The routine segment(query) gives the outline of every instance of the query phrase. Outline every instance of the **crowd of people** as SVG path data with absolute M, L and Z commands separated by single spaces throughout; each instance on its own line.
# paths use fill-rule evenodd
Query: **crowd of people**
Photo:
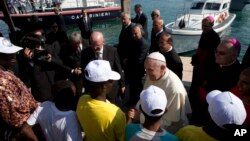
M 122 26 L 118 44 L 114 47 L 105 44 L 105 38 L 102 32 L 92 30 L 93 20 L 87 16 L 86 10 L 82 10 L 82 18 L 78 20 L 79 32 L 73 32 L 68 38 L 59 10 L 58 18 L 51 22 L 51 31 L 46 34 L 43 25 L 37 20 L 27 23 L 28 27 L 23 30 L 24 35 L 19 42 L 12 43 L 4 37 L 0 37 L 0 140 L 65 141 L 79 141 L 83 140 L 90 141 L 143 141 L 147 140 L 158 141 L 212 141 L 233 139 L 237 137 L 236 131 L 243 129 L 248 130 L 250 126 L 250 60 L 246 53 L 241 64 L 238 58 L 241 48 L 240 42 L 235 38 L 221 40 L 217 33 L 213 30 L 214 19 L 211 15 L 202 20 L 202 33 L 196 53 L 192 56 L 193 74 L 192 82 L 189 92 L 185 88 L 182 81 L 183 64 L 179 56 L 176 52 L 171 34 L 167 33 L 164 28 L 164 22 L 158 9 L 153 10 L 151 15 L 153 23 L 150 40 L 147 28 L 148 19 L 140 4 L 136 4 L 134 8 L 136 15 L 133 19 L 128 13 L 121 13 L 121 20 Z M 245 140 L 243 136 L 238 140 Z

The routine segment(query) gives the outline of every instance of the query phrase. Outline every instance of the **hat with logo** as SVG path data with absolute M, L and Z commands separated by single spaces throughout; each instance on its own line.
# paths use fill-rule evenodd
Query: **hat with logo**
M 121 78 L 119 73 L 116 72 L 111 70 L 111 67 L 109 62 L 105 60 L 94 60 L 90 62 L 89 62 L 85 69 L 84 74 L 86 79 L 92 82 L 104 82 L 110 80 L 119 80 Z
M 22 48 L 18 46 L 13 45 L 9 40 L 3 37 L 0 37 L 0 53 L 7 54 L 12 54 L 17 52 L 23 49 L 24 48 Z
M 164 62 L 166 62 L 166 61 L 165 57 L 160 53 L 158 52 L 154 52 L 150 54 L 146 57 L 149 58 L 157 60 Z
M 219 127 L 224 128 L 223 126 L 226 124 L 231 124 L 242 125 L 246 118 L 246 111 L 243 102 L 236 96 L 230 92 L 229 91 L 223 92 L 216 90 L 209 92 L 206 98 L 207 101 L 209 106 L 208 105 L 208 110 L 210 115 L 212 119 Z
M 157 117 L 158 117 L 164 114 L 167 104 L 167 99 L 164 91 L 160 88 L 156 86 L 151 85 L 146 89 L 142 91 L 140 95 L 140 99 L 139 103 L 143 112 L 147 114 L 148 116 Z

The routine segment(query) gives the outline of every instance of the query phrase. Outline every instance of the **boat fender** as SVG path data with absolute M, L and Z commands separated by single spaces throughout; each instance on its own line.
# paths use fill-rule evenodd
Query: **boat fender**
M 224 21 L 226 16 L 224 12 L 221 14 L 220 15 L 218 19 L 218 22 L 221 23 Z
M 183 18 L 181 21 L 180 19 L 179 25 L 178 25 L 180 29 L 184 28 L 185 26 L 185 22 Z

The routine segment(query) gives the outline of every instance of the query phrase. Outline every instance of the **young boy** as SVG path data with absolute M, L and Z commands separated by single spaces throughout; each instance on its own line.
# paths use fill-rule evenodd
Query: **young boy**
M 125 137 L 126 135 L 125 140 L 128 141 L 147 141 L 145 140 L 154 141 L 166 141 L 164 140 L 171 141 L 177 141 L 177 139 L 175 136 L 168 132 L 164 129 L 160 127 L 160 120 L 163 115 L 167 110 L 166 109 L 167 103 L 167 99 L 164 91 L 158 87 L 151 85 L 146 89 L 142 91 L 140 95 L 140 99 L 139 104 L 140 102 L 140 108 L 145 117 L 145 121 L 142 125 L 140 124 L 128 124 L 126 128 Z
M 55 83 L 52 88 L 53 98 L 54 96 L 54 102 L 48 101 L 46 101 L 40 104 L 40 105 L 29 118 L 25 124 L 22 129 L 22 133 L 27 136 L 33 140 L 37 141 L 37 137 L 33 134 L 29 132 L 27 132 L 29 128 L 38 123 L 39 123 L 42 129 L 44 134 L 47 141 L 56 141 L 54 140 L 63 141 L 82 141 L 81 131 L 80 126 L 77 119 L 76 113 L 73 111 L 74 107 L 74 96 L 76 92 L 76 90 L 73 84 L 73 83 L 68 80 L 62 80 Z

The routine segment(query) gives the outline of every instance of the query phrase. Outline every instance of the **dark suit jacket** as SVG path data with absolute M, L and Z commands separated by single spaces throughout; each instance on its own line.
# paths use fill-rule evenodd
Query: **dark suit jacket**
M 152 29 L 151 36 L 151 43 L 149 51 L 149 53 L 155 52 L 159 51 L 159 42 L 158 44 L 160 37 L 160 36 L 162 33 L 162 32 L 156 36 L 156 34 Z
M 55 42 L 56 41 L 58 41 L 61 45 L 67 43 L 68 39 L 68 37 L 66 33 L 66 32 L 58 30 L 56 33 L 52 32 L 52 31 L 47 34 L 46 38 L 46 42 L 49 44 L 51 44 Z
M 49 45 L 45 45 L 45 49 L 52 55 L 52 60 L 51 62 L 43 61 L 33 61 L 33 65 L 31 65 L 29 61 L 20 54 L 19 59 L 19 74 L 20 78 L 27 86 L 31 87 L 31 90 L 34 97 L 37 101 L 41 102 L 49 100 L 52 100 L 51 86 L 53 85 L 55 76 L 56 70 L 61 68 L 57 68 L 58 66 L 53 64 L 62 64 L 61 60 L 59 58 L 55 52 L 55 48 L 53 46 Z
M 139 40 L 134 40 L 132 41 L 132 45 L 129 49 L 129 53 L 130 52 L 127 59 L 127 69 L 129 71 L 124 73 L 127 74 L 128 77 L 129 75 L 129 81 L 132 81 L 137 78 L 137 79 L 141 80 L 145 73 L 144 65 L 144 61 L 148 53 L 149 47 L 148 43 L 147 43 L 146 39 L 142 38 Z
M 121 66 L 119 58 L 117 51 L 117 49 L 113 47 L 107 46 L 105 45 L 103 49 L 103 60 L 105 60 L 109 61 L 111 66 L 112 70 L 118 72 L 121 76 L 121 80 L 120 78 L 119 83 L 120 87 L 121 87 L 125 86 L 124 81 L 124 77 Z M 91 61 L 96 59 L 95 56 L 95 54 L 91 47 L 87 47 L 89 48 L 85 48 L 82 52 L 82 58 L 81 56 L 82 62 L 82 69 L 84 70 L 88 63 Z
M 166 60 L 167 67 L 175 73 L 180 79 L 181 80 L 182 80 L 182 76 L 183 66 L 182 62 L 179 56 L 174 49 L 174 47 L 170 52 L 162 53 L 164 56 Z
M 250 67 L 250 45 L 249 45 L 247 50 L 244 55 L 242 62 L 242 70 L 243 70 L 248 67 Z
M 132 23 L 127 27 L 126 28 L 124 27 L 123 26 L 119 36 L 119 43 L 117 47 L 117 51 L 119 55 L 121 63 L 123 63 L 123 59 L 126 58 L 127 58 L 128 54 L 129 47 L 131 46 L 132 38 L 132 25 L 133 27 Z M 123 64 L 122 65 L 123 67 Z
M 143 28 L 145 34 L 144 35 L 145 39 L 148 39 L 148 31 L 147 26 L 148 22 L 146 14 L 142 13 L 139 17 L 137 14 L 136 17 L 131 20 L 132 22 L 137 24 L 141 24 Z
M 64 18 L 63 17 L 61 14 L 55 16 L 55 21 L 56 21 L 58 25 L 58 29 L 61 31 L 67 32 L 65 31 L 67 31 Z
M 70 70 L 80 67 L 81 67 L 81 52 L 76 49 L 75 49 L 68 44 L 64 45 L 66 46 L 62 46 L 61 50 L 59 55 L 61 59 L 62 60 L 64 65 L 70 68 Z M 78 96 L 79 95 L 81 95 L 82 91 L 82 80 L 83 82 L 82 76 L 79 76 L 74 74 L 68 73 L 66 70 L 63 74 L 64 75 L 68 78 L 75 84 Z
M 88 39 L 89 39 L 92 32 L 92 28 L 93 24 L 92 19 L 88 17 L 87 19 L 87 23 L 84 17 L 80 17 L 82 18 L 79 18 L 78 22 L 78 26 L 81 31 L 81 34 L 83 38 Z
M 237 84 L 241 70 L 241 66 L 238 60 L 236 60 L 232 65 L 228 66 L 219 67 L 213 76 L 208 80 L 206 85 L 205 86 L 205 87 L 208 93 L 209 92 L 213 90 L 228 91 Z

